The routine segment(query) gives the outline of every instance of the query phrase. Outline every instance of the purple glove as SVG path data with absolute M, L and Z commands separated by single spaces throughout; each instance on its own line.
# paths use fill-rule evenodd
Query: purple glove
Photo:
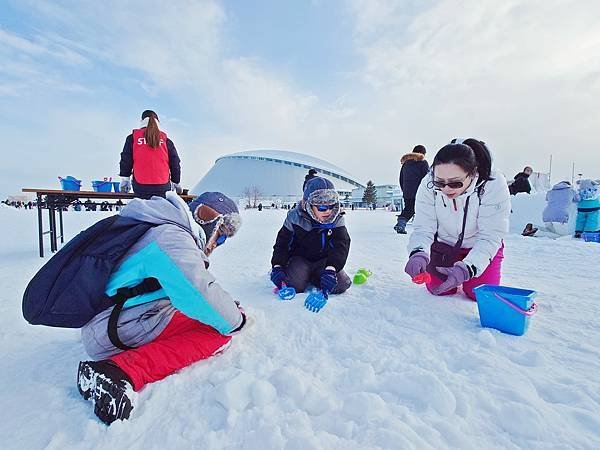
M 430 260 L 428 255 L 424 251 L 420 251 L 413 254 L 409 259 L 406 264 L 404 271 L 412 278 L 421 273 L 426 272 L 426 268 Z
M 451 267 L 435 267 L 442 274 L 447 275 L 447 280 L 431 291 L 435 295 L 439 295 L 457 287 L 467 281 L 471 278 L 471 274 L 468 268 L 464 262 L 458 261 Z

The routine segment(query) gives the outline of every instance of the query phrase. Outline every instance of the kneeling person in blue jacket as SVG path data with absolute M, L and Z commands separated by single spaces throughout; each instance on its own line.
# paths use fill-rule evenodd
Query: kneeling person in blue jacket
M 296 208 L 290 210 L 284 223 L 277 236 L 271 261 L 271 280 L 279 288 L 284 284 L 295 288 L 297 292 L 303 292 L 309 284 L 319 287 L 325 295 L 343 293 L 351 286 L 351 280 L 343 269 L 347 261 L 351 240 L 346 228 L 343 215 L 340 211 L 339 196 L 330 180 L 316 176 L 306 183 L 302 201 Z

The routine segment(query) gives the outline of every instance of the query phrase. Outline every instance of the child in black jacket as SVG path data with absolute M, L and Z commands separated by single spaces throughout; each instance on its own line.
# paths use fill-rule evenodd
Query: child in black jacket
M 277 287 L 281 287 L 282 283 L 295 288 L 297 292 L 303 292 L 309 283 L 319 287 L 325 295 L 345 292 L 351 286 L 351 280 L 343 269 L 348 256 L 351 241 L 344 223 L 343 213 L 340 213 L 339 197 L 330 180 L 316 176 L 306 183 L 302 202 L 288 213 L 287 217 L 277 236 L 271 261 L 272 266 L 271 279 Z

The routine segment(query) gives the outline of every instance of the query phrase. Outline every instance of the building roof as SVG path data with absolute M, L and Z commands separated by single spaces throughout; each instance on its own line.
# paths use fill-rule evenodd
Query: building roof
M 335 178 L 341 178 L 357 187 L 364 186 L 357 178 L 339 167 L 321 159 L 312 156 L 290 151 L 265 149 L 263 150 L 256 150 L 240 152 L 225 155 L 217 159 L 215 163 L 223 159 L 234 159 L 238 158 L 243 159 L 263 160 L 282 163 L 291 163 L 295 165 L 300 165 L 305 169 L 315 168 L 320 173 L 327 175 L 331 175 Z

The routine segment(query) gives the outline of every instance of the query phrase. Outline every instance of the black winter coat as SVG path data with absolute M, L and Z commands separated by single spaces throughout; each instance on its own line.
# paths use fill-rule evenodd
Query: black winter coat
M 399 183 L 403 193 L 403 198 L 415 199 L 417 190 L 423 178 L 429 171 L 429 166 L 422 153 L 407 153 L 401 159 L 402 167 L 400 172 Z
M 523 172 L 521 172 L 514 176 L 514 180 L 509 186 L 509 190 L 511 195 L 515 195 L 521 192 L 527 193 L 529 194 L 531 190 L 531 186 L 528 180 L 529 176 Z
M 333 266 L 337 272 L 343 269 L 348 257 L 351 239 L 344 224 L 344 219 L 341 214 L 328 229 L 311 219 L 306 212 L 302 210 L 299 204 L 295 209 L 289 211 L 285 221 L 277 236 L 271 261 L 272 266 L 277 265 L 286 266 L 291 256 L 300 256 L 313 263 L 326 258 L 326 266 Z

